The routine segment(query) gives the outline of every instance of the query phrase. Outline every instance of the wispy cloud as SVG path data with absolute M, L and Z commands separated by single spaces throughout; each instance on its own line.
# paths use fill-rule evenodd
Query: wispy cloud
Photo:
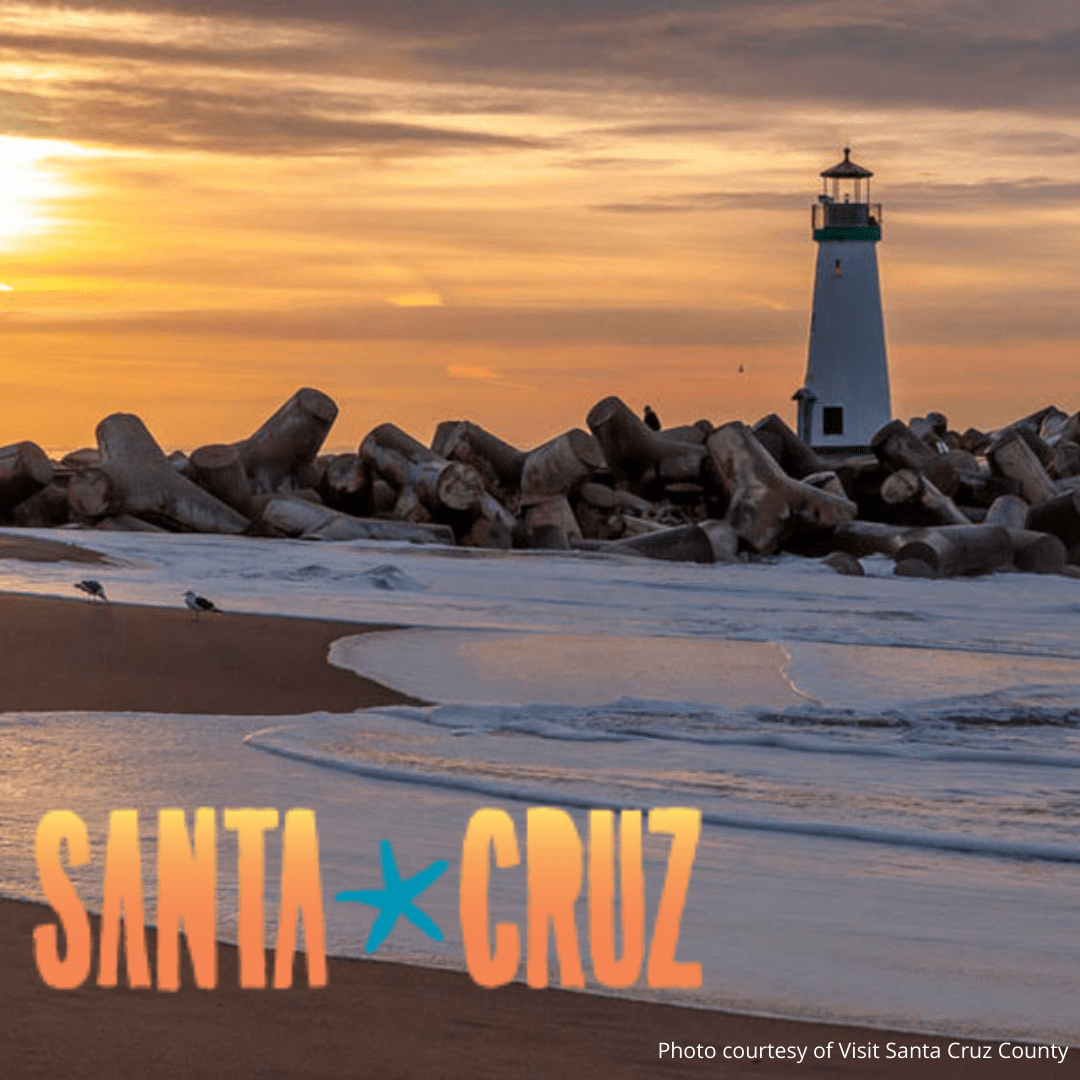
M 199 150 L 260 155 L 286 153 L 290 155 L 389 151 L 400 155 L 442 151 L 528 149 L 542 144 L 538 139 L 444 126 L 372 118 L 363 103 L 350 103 L 355 116 L 341 115 L 346 108 L 341 101 L 279 91 L 223 93 L 174 86 L 160 87 L 99 81 L 80 81 L 52 86 L 40 92 L 0 88 L 0 105 L 11 117 L 8 133 L 45 138 L 78 138 L 81 142 L 127 148 Z
M 617 213 L 679 213 L 720 211 L 736 209 L 752 210 L 758 213 L 772 211 L 791 213 L 801 211 L 805 206 L 807 197 L 805 192 L 793 192 L 786 194 L 772 193 L 764 191 L 734 191 L 728 192 L 710 191 L 706 192 L 688 192 L 657 196 L 640 202 L 609 203 L 593 206 L 595 210 Z
M 447 377 L 452 380 L 482 384 L 488 387 L 505 390 L 524 391 L 532 389 L 531 385 L 508 377 L 500 370 L 480 365 L 466 364 L 447 364 L 444 370 Z
M 43 331 L 112 334 L 154 333 L 306 341 L 356 341 L 387 340 L 437 342 L 615 343 L 646 346 L 761 344 L 790 338 L 792 331 L 802 332 L 805 319 L 802 311 L 786 311 L 756 303 L 750 307 L 719 310 L 685 308 L 528 310 L 509 308 L 387 307 L 375 308 L 324 308 L 289 312 L 258 310 L 197 310 L 138 312 L 120 316 L 59 315 L 47 318 L 19 313 L 0 320 L 0 332 L 19 333 Z M 455 365 L 454 377 L 479 379 L 491 368 Z

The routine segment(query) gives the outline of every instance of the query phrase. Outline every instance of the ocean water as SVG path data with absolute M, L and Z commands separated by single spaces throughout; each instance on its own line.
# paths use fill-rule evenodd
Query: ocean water
M 39 900 L 32 836 L 42 813 L 62 806 L 79 812 L 92 831 L 92 864 L 74 877 L 90 906 L 99 901 L 108 811 L 123 806 L 142 810 L 147 892 L 152 895 L 154 813 L 161 806 L 311 806 L 317 811 L 330 951 L 361 956 L 375 910 L 333 901 L 336 891 L 379 887 L 378 841 L 391 839 L 404 875 L 446 858 L 451 868 L 420 900 L 445 933 L 441 945 L 401 923 L 376 956 L 438 966 L 463 967 L 457 896 L 460 844 L 469 816 L 483 805 L 504 808 L 514 818 L 523 848 L 528 806 L 563 806 L 587 839 L 590 808 L 700 807 L 704 820 L 677 955 L 704 965 L 701 990 L 631 992 L 692 1005 L 955 1034 L 1080 1041 L 1080 621 L 1080 581 L 1008 574 L 945 582 L 893 578 L 889 561 L 868 558 L 866 579 L 840 577 L 809 559 L 705 568 L 585 555 L 488 554 L 384 544 L 321 545 L 211 537 L 73 534 L 121 563 L 95 572 L 114 600 L 173 605 L 192 587 L 229 609 L 371 621 L 410 629 L 344 638 L 331 647 L 332 661 L 435 703 L 429 707 L 268 718 L 13 713 L 0 717 L 0 892 Z M 0 589 L 68 596 L 84 567 L 0 562 Z M 519 868 L 493 874 L 492 915 L 524 923 L 526 874 Z M 221 934 L 235 935 L 235 847 L 221 834 Z M 663 880 L 667 841 L 646 836 L 647 926 Z M 268 894 L 276 891 L 276 844 L 269 843 Z M 584 909 L 581 939 L 588 973 Z

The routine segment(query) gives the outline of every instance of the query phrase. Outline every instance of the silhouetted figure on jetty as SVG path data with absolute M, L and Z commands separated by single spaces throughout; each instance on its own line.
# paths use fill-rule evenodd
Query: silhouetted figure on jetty
M 645 424 L 653 431 L 657 431 L 661 430 L 661 422 L 658 416 L 650 405 L 645 405 L 643 419 Z

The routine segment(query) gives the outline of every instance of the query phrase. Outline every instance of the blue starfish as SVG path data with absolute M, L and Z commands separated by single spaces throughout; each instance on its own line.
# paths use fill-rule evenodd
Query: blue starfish
M 372 927 L 365 948 L 365 953 L 374 953 L 391 933 L 399 917 L 403 915 L 435 941 L 441 942 L 444 938 L 441 929 L 428 915 L 413 903 L 414 899 L 438 879 L 449 867 L 445 860 L 435 861 L 418 874 L 404 880 L 400 876 L 395 859 L 392 844 L 385 839 L 380 841 L 380 861 L 385 885 L 383 889 L 344 891 L 336 894 L 336 901 L 356 902 L 378 907 L 381 911 Z

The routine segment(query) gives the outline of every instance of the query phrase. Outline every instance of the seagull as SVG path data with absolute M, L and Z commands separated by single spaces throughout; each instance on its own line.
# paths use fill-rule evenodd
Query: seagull
M 184 595 L 186 606 L 194 613 L 196 620 L 200 612 L 215 612 L 220 613 L 220 610 L 212 601 L 189 590 Z
M 74 588 L 86 594 L 91 603 L 95 598 L 107 603 L 107 597 L 103 587 L 100 582 L 92 579 L 84 579 L 74 584 Z

